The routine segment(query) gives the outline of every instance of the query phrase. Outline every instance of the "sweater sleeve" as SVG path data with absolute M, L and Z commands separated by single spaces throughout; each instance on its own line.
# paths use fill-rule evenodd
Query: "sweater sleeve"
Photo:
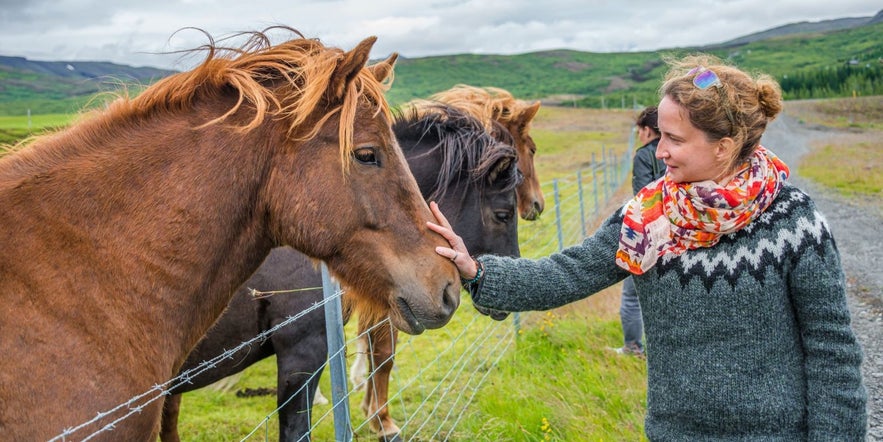
M 484 275 L 478 285 L 471 291 L 473 302 L 479 306 L 509 312 L 552 309 L 589 296 L 625 278 L 629 273 L 616 266 L 615 259 L 622 217 L 619 209 L 615 214 L 611 215 L 594 234 L 581 243 L 549 256 L 538 259 L 516 258 L 487 255 L 477 258 L 484 265 Z
M 850 326 L 850 314 L 846 302 L 845 281 L 836 244 L 820 214 L 814 212 L 814 220 L 807 220 L 808 229 L 818 232 L 816 244 L 807 244 L 790 275 L 791 297 L 801 336 L 805 357 L 805 372 L 807 384 L 807 422 L 810 441 L 848 440 L 865 441 L 867 415 L 866 406 L 867 398 L 861 376 L 862 351 Z

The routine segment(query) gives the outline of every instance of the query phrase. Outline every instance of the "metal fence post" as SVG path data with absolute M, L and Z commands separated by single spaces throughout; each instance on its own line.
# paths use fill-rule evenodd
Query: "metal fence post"
M 583 191 L 582 184 L 582 180 L 581 169 L 577 169 L 577 173 L 578 193 L 580 213 L 581 238 L 585 239 L 586 235 L 586 229 Z
M 602 144 L 602 173 L 603 181 L 602 185 L 603 195 L 603 200 L 605 204 L 608 200 L 608 193 L 610 182 L 608 169 L 609 165 L 608 154 L 607 156 L 606 146 Z
M 335 434 L 335 440 L 339 442 L 348 442 L 352 440 L 353 436 L 351 428 L 346 370 L 345 351 L 344 352 L 345 342 L 341 303 L 340 296 L 325 303 L 325 314 L 330 373 Z M 323 262 L 321 268 L 323 287 L 323 296 L 327 300 L 335 295 L 340 287 L 332 281 L 326 266 Z
M 598 191 L 597 180 L 597 164 L 595 158 L 595 153 L 593 152 L 591 156 L 592 172 L 593 195 L 594 201 L 594 205 L 593 207 L 594 213 L 597 217 L 599 210 Z
M 553 188 L 555 205 L 556 219 L 557 230 L 558 246 L 559 251 L 563 250 L 563 233 L 561 217 L 560 201 L 560 197 L 558 184 L 558 180 L 557 178 L 553 180 Z

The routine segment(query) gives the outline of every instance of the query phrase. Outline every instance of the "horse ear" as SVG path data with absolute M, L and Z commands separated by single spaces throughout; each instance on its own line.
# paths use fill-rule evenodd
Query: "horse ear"
M 352 50 L 344 54 L 343 58 L 333 72 L 329 85 L 328 91 L 332 99 L 337 100 L 341 100 L 344 96 L 346 89 L 368 62 L 370 51 L 378 37 L 373 36 L 367 38 L 362 41 Z
M 493 167 L 488 176 L 489 183 L 495 183 L 501 175 L 509 169 L 513 159 L 509 158 L 501 158 Z
M 375 78 L 378 82 L 382 82 L 386 80 L 390 75 L 392 73 L 395 62 L 399 54 L 394 52 L 390 56 L 389 58 L 385 60 L 374 65 L 367 67 L 373 74 Z
M 537 113 L 541 105 L 541 101 L 537 101 L 532 104 L 524 108 L 520 114 L 519 118 L 522 124 L 526 124 L 533 120 Z

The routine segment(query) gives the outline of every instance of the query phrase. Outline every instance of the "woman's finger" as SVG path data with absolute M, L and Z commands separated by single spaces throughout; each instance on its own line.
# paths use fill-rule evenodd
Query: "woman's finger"
M 438 222 L 438 224 L 442 226 L 452 230 L 452 227 L 449 222 L 441 211 L 438 205 L 435 201 L 431 201 L 429 204 L 430 209 L 433 214 Z

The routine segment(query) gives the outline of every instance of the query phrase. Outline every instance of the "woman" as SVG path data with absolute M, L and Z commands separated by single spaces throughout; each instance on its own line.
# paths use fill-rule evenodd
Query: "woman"
M 582 299 L 632 275 L 643 311 L 647 348 L 648 390 L 645 432 L 650 440 L 866 440 L 867 399 L 860 375 L 861 350 L 851 329 L 838 250 L 825 221 L 807 195 L 784 180 L 790 171 L 774 154 L 759 144 L 764 129 L 782 108 L 780 87 L 769 76 L 752 77 L 709 56 L 693 56 L 672 62 L 661 91 L 657 117 L 661 136 L 656 155 L 666 163 L 666 176 L 642 190 L 583 243 L 538 260 L 485 256 L 473 259 L 435 204 L 430 205 L 440 223 L 427 225 L 450 241 L 451 248 L 439 247 L 436 252 L 454 261 L 476 305 L 506 311 L 546 310 Z

